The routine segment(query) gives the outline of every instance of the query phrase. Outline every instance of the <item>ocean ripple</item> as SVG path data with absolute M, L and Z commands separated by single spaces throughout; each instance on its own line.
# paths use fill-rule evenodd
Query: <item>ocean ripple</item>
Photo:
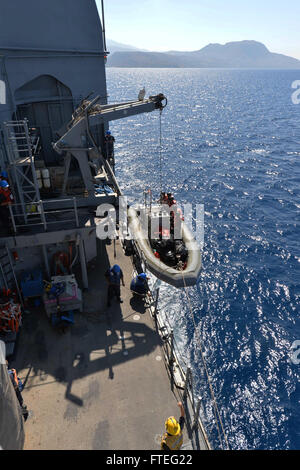
M 163 180 L 165 188 L 174 192 L 178 201 L 205 205 L 205 244 L 203 256 L 203 269 L 198 286 L 189 289 L 196 329 L 183 292 L 161 284 L 160 310 L 172 328 L 181 351 L 183 365 L 191 363 L 195 377 L 195 386 L 203 398 L 202 414 L 213 448 L 222 447 L 215 423 L 214 410 L 198 344 L 200 338 L 207 367 L 230 447 L 234 449 L 300 449 L 300 403 L 299 366 L 290 362 L 293 341 L 300 340 L 299 304 L 300 300 L 300 249 L 299 245 L 300 191 L 299 143 L 300 137 L 299 107 L 293 105 L 291 99 L 291 83 L 300 77 L 297 71 L 229 70 L 107 69 L 110 101 L 128 100 L 135 97 L 142 86 L 146 86 L 147 96 L 163 92 L 168 98 L 169 103 L 162 116 L 163 142 Z M 133 200 L 141 199 L 145 188 L 151 187 L 157 196 L 160 188 L 159 163 L 159 115 L 152 113 L 112 123 L 111 128 L 116 138 L 117 176 L 124 191 Z

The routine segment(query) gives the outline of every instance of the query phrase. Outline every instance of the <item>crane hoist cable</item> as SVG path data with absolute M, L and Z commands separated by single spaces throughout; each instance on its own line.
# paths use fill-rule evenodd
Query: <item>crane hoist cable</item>
M 159 179 L 160 195 L 162 192 L 162 111 L 164 110 L 160 109 L 159 118 L 159 176 L 160 174 Z

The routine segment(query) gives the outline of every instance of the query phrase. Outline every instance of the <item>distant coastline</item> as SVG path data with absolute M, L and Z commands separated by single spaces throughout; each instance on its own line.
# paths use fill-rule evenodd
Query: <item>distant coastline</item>
M 247 41 L 231 42 L 224 45 L 218 44 L 211 44 L 197 51 L 190 51 L 184 52 L 180 51 L 156 52 L 146 51 L 112 41 L 108 41 L 108 49 L 111 53 L 108 57 L 107 67 L 135 68 L 249 68 L 272 69 L 300 69 L 300 60 L 281 54 L 270 52 L 264 44 L 256 41 Z

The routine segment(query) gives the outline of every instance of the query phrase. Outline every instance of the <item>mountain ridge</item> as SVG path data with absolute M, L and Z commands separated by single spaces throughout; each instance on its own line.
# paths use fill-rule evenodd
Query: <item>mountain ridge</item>
M 300 60 L 281 54 L 270 52 L 268 48 L 262 43 L 252 40 L 230 42 L 225 44 L 211 43 L 201 49 L 193 51 L 177 51 L 155 52 L 140 50 L 130 45 L 128 50 L 115 49 L 113 53 L 108 60 L 108 67 L 138 67 L 145 68 L 149 67 L 174 68 L 204 68 L 208 67 L 215 68 L 300 68 Z

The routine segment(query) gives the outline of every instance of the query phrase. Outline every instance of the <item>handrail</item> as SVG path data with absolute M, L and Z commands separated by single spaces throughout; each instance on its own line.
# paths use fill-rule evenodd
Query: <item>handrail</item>
M 157 332 L 160 334 L 163 340 L 163 347 L 165 354 L 165 360 L 167 368 L 171 376 L 172 385 L 175 382 L 174 377 L 174 368 L 176 367 L 181 379 L 181 384 L 176 384 L 177 392 L 184 406 L 186 405 L 189 411 L 192 410 L 192 423 L 190 427 L 190 438 L 193 439 L 199 429 L 200 430 L 201 436 L 207 450 L 211 450 L 211 446 L 200 416 L 200 412 L 202 404 L 202 397 L 198 396 L 196 403 L 194 399 L 194 390 L 192 383 L 193 374 L 190 366 L 188 364 L 186 371 L 184 371 L 180 363 L 179 357 L 181 355 L 174 336 L 174 332 L 169 324 L 169 327 L 162 323 L 159 313 L 158 302 L 160 289 L 156 288 L 153 292 L 148 285 L 151 299 L 150 304 L 150 312 L 155 324 Z M 132 241 L 135 254 L 137 255 L 140 263 L 144 262 L 144 268 L 147 269 L 147 265 L 144 261 L 143 253 L 139 249 L 135 242 Z M 124 238 L 120 237 L 120 240 L 124 242 Z
M 179 362 L 180 352 L 175 340 L 173 330 L 169 328 L 161 322 L 157 306 L 158 302 L 158 297 L 157 299 L 159 289 L 156 289 L 155 293 L 150 290 L 151 296 L 155 306 L 152 310 L 152 315 L 157 326 L 158 331 L 163 331 L 164 346 L 168 368 L 171 375 L 172 381 L 174 381 L 174 366 L 176 366 L 181 378 L 182 383 L 177 384 L 177 392 L 181 399 L 184 405 L 188 406 L 192 409 L 190 432 L 190 438 L 192 439 L 196 432 L 200 430 L 202 438 L 207 450 L 212 450 L 207 435 L 200 417 L 200 412 L 202 404 L 202 397 L 198 396 L 196 403 L 193 398 L 194 392 L 190 378 L 193 377 L 192 368 L 188 366 L 185 373 Z
M 27 212 L 24 215 L 24 205 L 20 203 L 9 204 L 9 210 L 13 228 L 15 234 L 17 234 L 19 228 L 24 227 L 32 227 L 43 226 L 45 232 L 48 230 L 48 225 L 60 223 L 75 223 L 77 229 L 80 225 L 76 197 L 56 200 L 42 200 L 35 202 L 31 202 L 25 203 L 25 208 L 33 206 L 36 209 L 32 212 Z M 58 205 L 62 202 L 72 201 L 74 206 L 66 209 L 56 208 L 45 210 L 45 204 L 56 204 Z M 65 219 L 49 220 L 49 215 L 54 215 L 62 214 L 65 212 L 69 213 L 73 210 L 74 212 L 74 218 L 70 219 Z M 33 217 L 39 217 L 39 221 L 33 221 Z M 23 219 L 26 223 L 20 223 L 19 219 Z M 20 212 L 17 211 L 21 208 Z

